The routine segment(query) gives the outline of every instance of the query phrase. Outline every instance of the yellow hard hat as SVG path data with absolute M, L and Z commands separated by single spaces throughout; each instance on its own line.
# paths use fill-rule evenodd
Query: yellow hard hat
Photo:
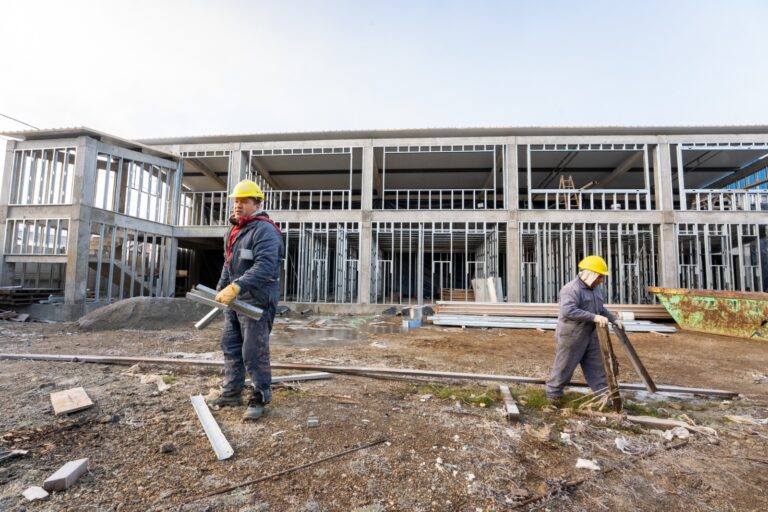
M 578 265 L 578 268 L 582 270 L 589 270 L 605 276 L 609 274 L 607 265 L 604 259 L 599 256 L 594 255 L 590 255 L 581 260 Z
M 232 198 L 243 198 L 252 197 L 260 200 L 264 200 L 265 196 L 258 184 L 251 180 L 246 179 L 239 182 L 234 188 L 229 196 Z

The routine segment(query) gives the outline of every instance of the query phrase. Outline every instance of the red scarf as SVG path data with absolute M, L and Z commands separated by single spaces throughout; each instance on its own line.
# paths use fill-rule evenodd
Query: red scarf
M 252 222 L 261 220 L 270 223 L 277 231 L 282 238 L 282 233 L 280 229 L 273 220 L 264 214 L 258 214 L 247 218 L 240 218 L 236 220 L 232 216 L 230 220 L 234 225 L 230 232 L 226 249 L 226 264 L 228 265 L 231 258 L 233 245 L 237 236 L 244 226 Z

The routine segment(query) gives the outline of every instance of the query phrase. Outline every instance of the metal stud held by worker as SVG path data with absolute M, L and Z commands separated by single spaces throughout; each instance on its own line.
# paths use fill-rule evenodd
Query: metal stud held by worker
M 233 189 L 229 197 L 232 198 L 243 198 L 252 197 L 264 201 L 265 196 L 258 184 L 251 180 L 246 179 L 239 182 Z
M 601 275 L 606 276 L 609 274 L 607 265 L 604 259 L 599 256 L 591 255 L 586 257 L 579 262 L 578 267 L 581 270 L 589 270 Z

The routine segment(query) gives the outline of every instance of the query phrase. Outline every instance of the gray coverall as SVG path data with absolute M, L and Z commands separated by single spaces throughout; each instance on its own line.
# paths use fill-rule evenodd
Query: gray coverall
M 564 387 L 571 379 L 576 367 L 580 364 L 588 385 L 594 392 L 603 389 L 608 385 L 604 369 L 593 317 L 598 314 L 607 317 L 610 322 L 616 321 L 614 315 L 605 308 L 602 284 L 590 289 L 578 276 L 563 287 L 560 292 L 560 309 L 556 331 L 556 353 L 551 374 L 546 386 L 546 395 L 553 400 L 562 397 Z

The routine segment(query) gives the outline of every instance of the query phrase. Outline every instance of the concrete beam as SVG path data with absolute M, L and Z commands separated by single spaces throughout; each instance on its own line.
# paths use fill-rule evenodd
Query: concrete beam
M 93 141 L 96 151 L 102 153 L 107 153 L 120 158 L 127 159 L 173 169 L 176 168 L 176 161 L 159 157 L 145 153 L 128 149 L 118 146 L 98 141 L 94 139 L 88 139 Z
M 508 211 L 500 209 L 498 210 L 404 210 L 379 210 L 371 212 L 371 221 L 378 222 L 488 222 L 506 222 L 508 217 Z
M 518 214 L 520 222 L 563 222 L 596 223 L 661 223 L 663 218 L 662 212 L 654 211 L 626 211 L 628 210 L 616 211 L 612 210 L 606 211 L 568 210 L 520 210 Z
M 617 179 L 625 174 L 640 161 L 641 163 L 644 155 L 644 152 L 636 152 L 631 155 L 620 164 L 607 176 L 598 182 L 595 188 L 605 188 Z

